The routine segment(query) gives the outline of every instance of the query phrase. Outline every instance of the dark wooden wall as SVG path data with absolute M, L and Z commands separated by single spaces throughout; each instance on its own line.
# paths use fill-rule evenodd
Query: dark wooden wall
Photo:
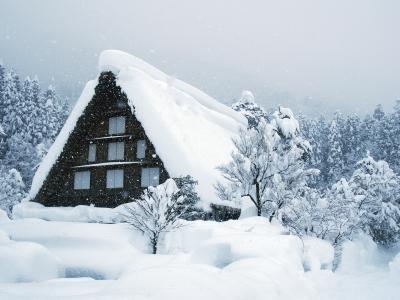
M 55 165 L 52 168 L 42 187 L 34 200 L 47 206 L 71 206 L 92 204 L 102 207 L 114 207 L 126 202 L 132 201 L 131 197 L 139 197 L 142 191 L 141 184 L 141 167 L 160 167 L 160 183 L 165 181 L 169 176 L 160 159 L 156 154 L 156 150 L 146 135 L 142 126 L 135 116 L 128 104 L 126 95 L 116 86 L 115 77 L 111 72 L 105 72 L 100 75 L 98 84 L 93 98 L 78 121 Z M 106 189 L 106 172 L 114 167 L 108 166 L 96 167 L 92 166 L 76 169 L 76 166 L 103 163 L 107 162 L 108 144 L 112 141 L 125 141 L 125 161 L 135 161 L 135 165 L 119 165 L 113 168 L 118 169 L 124 168 L 124 187 L 116 189 Z M 108 136 L 108 119 L 115 116 L 126 116 L 126 130 L 124 134 L 130 137 L 107 139 L 97 139 Z M 74 190 L 74 171 L 91 170 L 91 187 L 87 190 Z M 145 159 L 136 159 L 136 141 L 146 139 L 147 148 Z M 90 142 L 94 142 L 96 146 L 96 162 L 88 162 L 88 150 Z

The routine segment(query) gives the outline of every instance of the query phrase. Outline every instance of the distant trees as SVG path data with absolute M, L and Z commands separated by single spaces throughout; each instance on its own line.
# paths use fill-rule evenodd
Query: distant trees
M 169 179 L 156 187 L 149 187 L 145 190 L 140 198 L 124 206 L 125 209 L 122 215 L 125 221 L 148 237 L 151 245 L 153 254 L 157 253 L 158 244 L 161 234 L 178 228 L 182 226 L 179 219 L 185 214 L 186 210 L 182 205 L 185 200 L 184 194 L 179 194 L 179 189 L 173 179 Z
M 352 114 L 344 116 L 336 112 L 332 119 L 322 116 L 315 118 L 309 118 L 305 117 L 300 120 L 300 125 L 301 131 L 306 139 L 310 142 L 314 153 L 308 162 L 309 166 L 321 170 L 321 175 L 318 180 L 312 185 L 322 190 L 330 187 L 342 177 L 349 179 L 354 171 L 356 163 L 364 157 L 367 151 L 376 159 L 386 161 L 397 175 L 400 171 L 400 137 L 400 99 L 391 113 L 385 113 L 381 105 L 377 105 L 372 114 L 361 118 L 356 114 Z
M 12 70 L 8 71 L 4 66 L 0 65 L 0 126 L 2 129 L 0 132 L 0 160 L 3 172 L 7 175 L 9 169 L 15 176 L 4 175 L 0 182 L 0 199 L 2 194 L 7 194 L 7 183 L 3 181 L 17 178 L 15 171 L 20 174 L 23 184 L 23 191 L 25 192 L 29 189 L 36 167 L 39 163 L 44 153 L 43 150 L 48 149 L 63 125 L 69 112 L 68 104 L 65 99 L 60 98 L 52 87 L 42 92 L 37 78 L 33 78 L 28 77 L 22 82 L 16 72 Z M 21 195 L 17 189 L 15 195 Z

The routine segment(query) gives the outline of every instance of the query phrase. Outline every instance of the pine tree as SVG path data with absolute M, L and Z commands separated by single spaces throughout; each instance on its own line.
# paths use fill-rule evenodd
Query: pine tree
M 37 166 L 40 162 L 40 158 L 37 152 L 36 147 L 32 145 L 32 143 L 24 138 L 24 135 L 17 133 L 10 137 L 7 141 L 7 151 L 3 160 L 3 164 L 9 168 L 14 168 L 20 172 L 23 180 L 27 187 L 31 186 L 30 185 Z
M 4 98 L 5 82 L 6 70 L 2 63 L 0 61 L 0 123 L 1 123 L 4 116 L 4 108 L 5 104 L 4 102 Z
M 26 195 L 24 191 L 25 187 L 21 176 L 16 169 L 10 169 L 10 170 L 2 174 L 0 182 L 0 209 L 5 210 L 10 217 L 11 215 L 13 206 L 21 201 Z
M 23 100 L 22 98 L 20 81 L 18 75 L 12 71 L 7 73 L 5 77 L 5 85 L 3 94 L 4 100 L 4 117 L 2 123 L 5 132 L 8 136 L 12 136 L 14 133 L 18 132 L 23 125 L 21 117 L 21 108 Z
M 336 120 L 332 120 L 329 128 L 328 137 L 328 145 L 329 149 L 327 153 L 327 158 L 326 162 L 327 166 L 327 170 L 326 174 L 327 178 L 327 182 L 331 183 L 336 181 L 342 177 L 344 166 L 342 146 L 342 137 L 339 130 Z
M 342 146 L 343 144 L 344 166 L 344 171 L 342 175 L 348 178 L 354 170 L 354 166 L 357 161 L 362 157 L 366 150 L 366 146 L 363 141 L 361 135 L 361 121 L 358 115 L 352 114 L 346 118 L 344 126 L 343 135 L 343 139 Z

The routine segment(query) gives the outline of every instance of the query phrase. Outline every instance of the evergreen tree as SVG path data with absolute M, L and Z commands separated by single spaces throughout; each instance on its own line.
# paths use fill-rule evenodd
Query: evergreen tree
M 339 129 L 336 120 L 332 120 L 329 128 L 328 137 L 328 146 L 329 148 L 327 154 L 327 158 L 326 162 L 327 166 L 327 170 L 326 174 L 327 178 L 327 182 L 334 182 L 341 178 L 343 174 L 344 163 L 343 159 L 342 142 L 342 137 Z
M 2 63 L 0 61 L 0 123 L 1 123 L 4 116 L 4 108 L 5 104 L 4 102 L 4 98 L 5 82 L 6 70 Z
M 366 147 L 361 137 L 361 121 L 358 115 L 352 114 L 346 118 L 345 123 L 345 127 L 343 131 L 343 139 L 342 146 L 343 144 L 344 166 L 344 171 L 342 176 L 349 177 L 353 171 L 354 165 L 362 156 L 366 152 Z
M 25 191 L 24 193 L 25 186 L 21 177 L 19 173 L 16 169 L 10 169 L 10 170 L 2 174 L 0 182 L 0 209 L 5 210 L 10 217 L 11 215 L 13 206 L 21 201 L 26 195 Z
M 3 93 L 4 101 L 4 115 L 2 123 L 3 128 L 8 136 L 11 136 L 15 133 L 19 131 L 21 127 L 24 127 L 23 121 L 21 117 L 21 109 L 23 101 L 21 91 L 21 86 L 20 81 L 18 75 L 12 71 L 7 73 L 5 77 L 5 84 Z
M 37 166 L 40 162 L 40 158 L 37 152 L 36 147 L 32 145 L 32 143 L 24 138 L 24 135 L 17 133 L 10 137 L 7 141 L 7 151 L 3 160 L 3 164 L 9 169 L 14 168 L 20 172 L 23 180 L 27 187 L 31 186 L 30 185 Z

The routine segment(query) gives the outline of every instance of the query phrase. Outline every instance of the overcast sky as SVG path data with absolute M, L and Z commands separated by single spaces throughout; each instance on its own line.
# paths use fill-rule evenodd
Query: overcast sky
M 97 57 L 103 49 L 119 49 L 138 56 L 162 70 L 202 89 L 223 102 L 228 103 L 239 96 L 243 89 L 252 90 L 259 102 L 268 107 L 278 104 L 289 105 L 305 111 L 341 108 L 350 111 L 364 111 L 372 108 L 380 102 L 389 110 L 400 96 L 400 0 L 345 0 L 241 1 L 225 0 L 172 1 L 166 0 L 155 1 L 47 0 L 0 0 L 0 57 L 7 66 L 13 67 L 22 75 L 37 74 L 43 84 L 53 83 L 59 91 L 75 100 L 86 81 L 97 75 Z

